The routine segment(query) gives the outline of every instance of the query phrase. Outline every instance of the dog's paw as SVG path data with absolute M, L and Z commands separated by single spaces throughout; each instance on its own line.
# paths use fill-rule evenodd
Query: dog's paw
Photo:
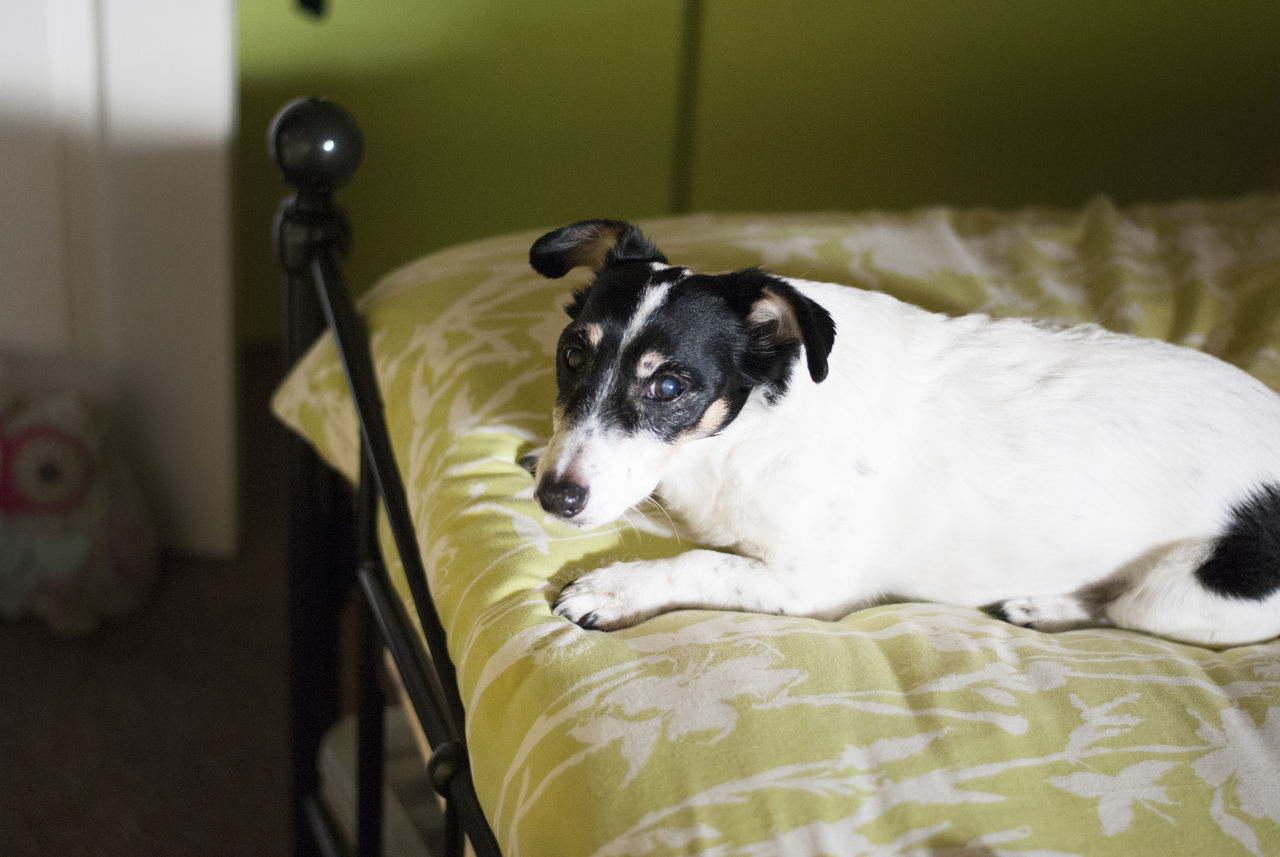
M 1053 632 L 1083 627 L 1094 623 L 1095 619 L 1078 597 L 1071 595 L 1041 595 L 1004 600 L 989 608 L 994 615 L 1012 624 L 1037 630 Z
M 661 611 L 642 607 L 639 600 L 644 586 L 644 562 L 619 563 L 586 573 L 566 585 L 554 603 L 553 612 L 586 629 L 613 630 L 632 626 Z

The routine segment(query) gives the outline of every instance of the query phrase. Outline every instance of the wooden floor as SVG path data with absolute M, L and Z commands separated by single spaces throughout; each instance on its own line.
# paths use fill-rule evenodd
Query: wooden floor
M 8 857 L 116 857 L 283 855 L 289 850 L 284 482 L 281 455 L 284 434 L 265 413 L 266 398 L 278 372 L 277 350 L 265 348 L 245 354 L 242 389 L 242 551 L 234 562 L 167 557 L 160 582 L 143 611 L 80 642 L 57 641 L 34 621 L 0 623 L 0 853 Z

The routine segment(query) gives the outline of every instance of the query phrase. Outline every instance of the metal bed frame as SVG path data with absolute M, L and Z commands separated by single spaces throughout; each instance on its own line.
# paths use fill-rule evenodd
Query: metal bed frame
M 427 768 L 432 785 L 445 800 L 446 854 L 461 855 L 466 835 L 477 857 L 501 853 L 474 794 L 464 733 L 464 711 L 444 632 L 431 597 L 403 485 L 387 432 L 365 330 L 345 286 L 340 266 L 350 247 L 350 226 L 332 194 L 352 178 L 364 153 L 361 131 L 348 113 L 330 101 L 308 97 L 288 103 L 273 120 L 268 137 L 271 154 L 294 193 L 281 204 L 275 223 L 276 250 L 287 283 L 286 366 L 292 366 L 326 328 L 333 334 L 359 418 L 361 441 L 361 473 L 356 491 L 296 436 L 289 441 L 289 546 L 290 700 L 294 852 L 301 857 L 352 853 L 319 795 L 317 756 L 325 731 L 338 718 L 341 615 L 353 589 L 357 591 L 357 832 L 354 854 L 365 857 L 382 854 L 383 707 L 377 674 L 384 646 L 390 653 L 409 700 L 432 749 Z M 391 584 L 375 532 L 378 505 L 384 508 L 423 632 L 419 635 Z

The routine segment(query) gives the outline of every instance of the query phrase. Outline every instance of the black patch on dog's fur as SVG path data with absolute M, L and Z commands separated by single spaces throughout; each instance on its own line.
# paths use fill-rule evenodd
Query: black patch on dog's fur
M 818 384 L 826 378 L 828 371 L 827 361 L 833 346 L 836 332 L 835 322 L 824 308 L 801 294 L 785 280 L 758 269 L 748 269 L 724 276 L 731 286 L 730 306 L 744 319 L 748 319 L 757 303 L 769 295 L 786 304 L 794 316 L 800 335 L 799 340 L 781 335 L 774 325 L 756 325 L 749 328 L 751 343 L 743 368 L 755 385 L 768 387 L 771 399 L 784 394 L 789 383 L 791 369 L 802 343 L 805 347 L 807 367 L 813 380 Z
M 1009 624 L 1013 624 L 1012 620 L 1004 606 L 1004 602 L 996 602 L 978 608 L 992 617 Z
M 1280 590 L 1280 485 L 1270 484 L 1263 486 L 1248 498 L 1233 508 L 1231 520 L 1209 559 L 1196 571 L 1197 580 L 1207 589 L 1221 596 L 1247 600 L 1262 600 Z
M 571 302 L 565 306 L 565 313 L 572 319 L 577 319 L 586 301 L 587 294 L 589 287 L 574 289 L 571 295 Z

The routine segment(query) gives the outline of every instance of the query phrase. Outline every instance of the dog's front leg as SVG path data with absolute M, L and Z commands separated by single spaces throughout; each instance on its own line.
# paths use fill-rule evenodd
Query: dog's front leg
M 755 612 L 809 615 L 815 606 L 804 602 L 795 593 L 800 588 L 793 576 L 772 568 L 758 560 L 734 554 L 700 549 L 685 552 L 673 558 L 615 563 L 586 573 L 566 585 L 554 605 L 554 612 L 587 629 L 612 630 L 631 626 L 657 614 L 680 608 L 717 609 Z

